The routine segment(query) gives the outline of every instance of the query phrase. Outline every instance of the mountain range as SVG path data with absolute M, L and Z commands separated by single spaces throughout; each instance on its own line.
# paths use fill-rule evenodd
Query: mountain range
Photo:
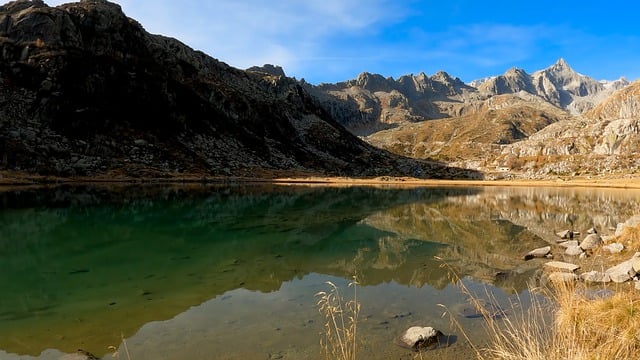
M 0 175 L 23 174 L 59 177 L 124 178 L 228 177 L 329 176 L 373 177 L 378 176 L 410 176 L 422 178 L 482 178 L 511 177 L 544 178 L 566 175 L 630 174 L 637 166 L 634 155 L 638 144 L 639 84 L 620 79 L 612 82 L 598 81 L 576 72 L 562 59 L 548 68 L 529 74 L 515 67 L 502 74 L 467 84 L 446 73 L 408 75 L 395 79 L 364 72 L 355 79 L 333 84 L 313 84 L 287 77 L 281 67 L 269 64 L 240 71 L 172 38 L 147 33 L 139 22 L 127 17 L 119 6 L 104 0 L 88 0 L 51 7 L 40 0 L 16 0 L 0 6 Z
M 441 161 L 449 165 L 479 171 L 487 178 L 512 178 L 543 179 L 561 176 L 626 176 L 634 174 L 640 164 L 635 160 L 638 144 L 639 96 L 640 82 L 629 83 L 624 77 L 613 81 L 599 81 L 575 71 L 562 58 L 549 67 L 531 74 L 514 67 L 502 74 L 467 83 L 442 71 L 430 76 L 424 74 L 408 75 L 395 79 L 364 72 L 355 79 L 335 84 L 305 85 L 305 89 L 315 97 L 320 105 L 350 131 L 373 145 L 404 156 Z

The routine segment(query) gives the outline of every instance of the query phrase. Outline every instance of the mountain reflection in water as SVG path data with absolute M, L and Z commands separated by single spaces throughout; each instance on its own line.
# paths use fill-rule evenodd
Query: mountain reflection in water
M 121 334 L 127 337 L 147 331 L 153 322 L 190 316 L 186 309 L 204 304 L 210 316 L 224 318 L 257 316 L 251 312 L 266 305 L 255 299 L 225 311 L 224 297 L 252 298 L 243 291 L 281 300 L 286 288 L 307 300 L 296 302 L 296 311 L 277 302 L 254 321 L 267 324 L 285 319 L 303 322 L 317 317 L 313 296 L 325 279 L 349 279 L 357 272 L 364 302 L 375 303 L 376 314 L 402 315 L 406 304 L 436 303 L 433 298 L 449 296 L 438 301 L 454 304 L 461 295 L 452 289 L 448 273 L 434 257 L 440 257 L 471 284 L 489 284 L 507 293 L 522 293 L 540 265 L 540 261 L 523 262 L 523 253 L 546 244 L 557 231 L 570 228 L 583 231 L 594 225 L 605 233 L 639 211 L 639 192 L 627 190 L 584 190 L 528 188 L 460 188 L 291 187 L 257 186 L 197 186 L 63 187 L 19 190 L 0 193 L 0 287 L 5 291 L 0 300 L 0 349 L 6 353 L 38 355 L 47 348 L 70 352 L 80 347 L 102 356 L 108 346 L 119 344 Z M 310 336 L 316 345 L 321 324 L 312 321 L 304 326 L 313 329 Z M 285 344 L 299 330 L 277 331 Z M 420 314 L 420 319 L 437 319 L 440 313 Z M 207 334 L 213 337 L 223 329 L 210 326 Z M 177 346 L 178 339 L 166 339 L 165 346 Z M 235 333 L 240 337 L 249 330 L 238 328 Z

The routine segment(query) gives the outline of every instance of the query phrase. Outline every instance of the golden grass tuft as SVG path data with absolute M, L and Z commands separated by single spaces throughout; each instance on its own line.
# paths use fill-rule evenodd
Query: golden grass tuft
M 547 290 L 552 303 L 546 304 L 535 300 L 530 308 L 515 315 L 513 319 L 487 320 L 487 328 L 492 340 L 487 352 L 492 359 L 526 360 L 559 359 L 585 360 L 608 359 L 636 359 L 640 350 L 640 293 L 632 287 L 621 287 L 610 296 L 601 298 L 590 298 L 584 295 L 588 290 L 582 287 L 578 288 L 573 284 L 560 283 Z
M 475 351 L 478 359 L 529 360 L 563 359 L 574 360 L 637 359 L 640 352 L 640 292 L 630 284 L 623 284 L 613 289 L 604 289 L 602 297 L 595 296 L 600 289 L 573 283 L 551 283 L 549 288 L 539 288 L 529 287 L 529 291 L 533 294 L 530 307 L 524 308 L 515 303 L 506 312 L 507 316 L 497 316 L 485 311 L 480 300 L 465 287 L 453 269 L 449 268 L 452 278 L 464 294 L 470 296 L 472 302 L 484 316 L 485 328 L 490 339 L 488 345 L 480 350 L 466 334 L 458 322 L 451 316 L 452 322 L 459 330 Z M 491 294 L 487 293 L 488 298 L 492 301 Z
M 557 291 L 557 296 L 560 307 L 555 317 L 555 327 L 558 334 L 570 333 L 574 336 L 584 351 L 584 356 L 577 359 L 630 359 L 637 358 L 640 351 L 640 294 L 633 286 L 623 286 L 609 297 L 598 299 L 590 299 L 573 291 L 571 285 Z
M 354 275 L 354 280 L 347 285 L 353 288 L 353 299 L 347 301 L 340 292 L 338 287 L 333 283 L 329 281 L 326 282 L 330 288 L 329 292 L 322 291 L 315 294 L 319 299 L 317 303 L 318 309 L 325 319 L 324 330 L 323 336 L 320 341 L 321 352 L 325 359 L 355 360 L 358 346 L 357 335 L 357 325 L 360 308 L 360 304 L 357 298 L 357 277 Z

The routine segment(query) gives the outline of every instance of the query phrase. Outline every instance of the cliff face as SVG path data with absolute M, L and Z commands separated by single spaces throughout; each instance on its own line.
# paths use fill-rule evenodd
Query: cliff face
M 340 123 L 352 132 L 359 135 L 369 135 L 378 131 L 395 127 L 399 124 L 417 122 L 427 119 L 439 119 L 462 114 L 469 103 L 473 103 L 481 97 L 476 89 L 463 83 L 460 79 L 452 77 L 445 72 L 441 71 L 431 76 L 421 73 L 417 75 L 406 75 L 397 79 L 385 78 L 380 75 L 363 72 L 355 79 L 334 84 L 321 84 L 317 86 L 303 83 L 307 91 L 314 96 L 318 105 L 326 110 Z
M 61 176 L 82 175 L 131 176 L 238 175 L 319 174 L 361 176 L 382 174 L 436 176 L 445 168 L 398 157 L 372 147 L 358 139 L 333 120 L 327 112 L 317 106 L 300 84 L 278 73 L 238 70 L 190 48 L 174 39 L 148 34 L 137 21 L 126 17 L 119 6 L 102 0 L 89 0 L 49 8 L 43 1 L 17 0 L 0 7 L 0 169 Z

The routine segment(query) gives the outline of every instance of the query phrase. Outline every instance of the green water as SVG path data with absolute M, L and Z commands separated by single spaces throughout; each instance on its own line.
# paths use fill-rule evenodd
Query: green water
M 282 359 L 319 358 L 319 334 L 323 329 L 314 294 L 327 288 L 325 281 L 333 281 L 350 295 L 347 283 L 356 272 L 359 279 L 358 295 L 363 309 L 360 331 L 365 358 L 411 358 L 413 354 L 392 344 L 401 331 L 412 325 L 435 326 L 456 338 L 438 304 L 460 310 L 467 300 L 451 282 L 448 271 L 440 266 L 444 261 L 482 295 L 486 289 L 505 305 L 517 295 L 524 304 L 528 301 L 527 282 L 537 277 L 541 261 L 522 261 L 522 254 L 553 239 L 554 232 L 572 227 L 578 231 L 596 225 L 605 235 L 640 210 L 640 193 L 628 190 L 588 190 L 495 188 L 415 188 L 407 189 L 352 187 L 348 188 L 253 186 L 149 186 L 26 188 L 0 194 L 0 337 L 0 359 L 14 359 L 26 354 L 52 360 L 81 348 L 109 359 L 108 345 L 121 346 L 123 336 L 134 359 Z M 446 349 L 432 350 L 442 359 L 467 358 L 473 354 L 463 340 L 458 340 Z M 483 342 L 482 320 L 461 315 L 460 320 L 479 343 Z

